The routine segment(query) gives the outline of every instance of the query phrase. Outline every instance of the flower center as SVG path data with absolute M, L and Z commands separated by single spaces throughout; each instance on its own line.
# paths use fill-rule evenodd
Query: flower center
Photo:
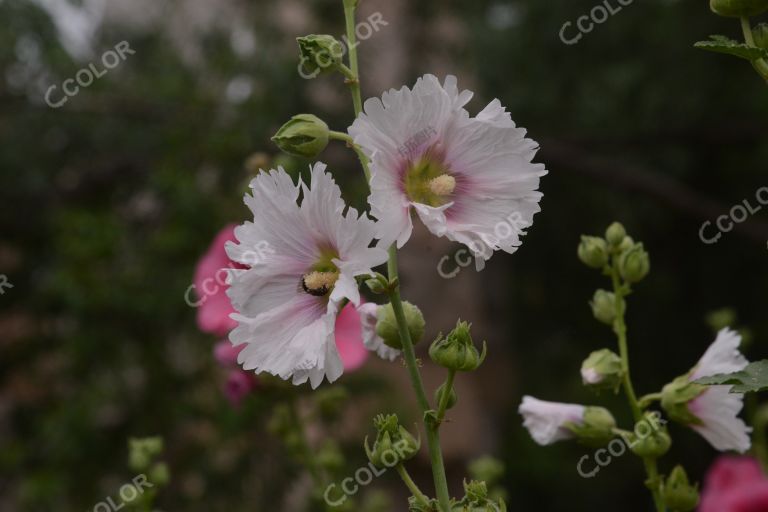
M 440 206 L 449 201 L 448 197 L 453 193 L 456 187 L 456 180 L 449 172 L 446 165 L 435 155 L 428 152 L 407 167 L 404 178 L 404 187 L 407 195 L 411 201 L 435 207 Z
M 340 276 L 338 272 L 323 272 L 313 271 L 303 276 L 301 281 L 302 289 L 307 293 L 314 296 L 326 296 Z

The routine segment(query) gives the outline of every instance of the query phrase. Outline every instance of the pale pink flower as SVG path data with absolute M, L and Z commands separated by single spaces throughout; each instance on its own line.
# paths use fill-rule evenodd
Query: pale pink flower
M 533 439 L 540 445 L 548 445 L 557 441 L 569 439 L 575 436 L 572 430 L 567 427 L 568 424 L 582 425 L 586 407 L 582 405 L 543 401 L 530 396 L 524 396 L 518 412 L 524 417 L 524 425 L 528 430 Z
M 426 75 L 418 79 L 414 87 L 385 92 L 381 98 L 372 98 L 365 101 L 364 109 L 349 129 L 349 133 L 371 158 L 371 213 L 377 220 L 377 235 L 385 245 L 396 241 L 399 248 L 406 243 L 412 232 L 411 209 L 415 210 L 431 233 L 465 244 L 474 255 L 477 268 L 481 269 L 496 249 L 511 253 L 522 243 L 520 238 L 532 223 L 542 195 L 538 190 L 540 177 L 546 174 L 544 165 L 531 163 L 539 146 L 525 136 L 527 131 L 517 127 L 499 100 L 493 100 L 474 118 L 464 109 L 474 93 L 458 90 L 455 76 L 448 76 L 442 85 L 434 75 Z

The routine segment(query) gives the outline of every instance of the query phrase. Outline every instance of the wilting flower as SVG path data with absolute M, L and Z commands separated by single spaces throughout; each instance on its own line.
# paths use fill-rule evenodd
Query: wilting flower
M 538 148 L 537 143 L 525 137 L 526 131 L 517 127 L 499 101 L 494 100 L 474 118 L 463 108 L 473 95 L 470 91 L 458 91 L 455 76 L 448 76 L 442 85 L 435 76 L 425 75 L 417 81 L 412 90 L 406 87 L 386 92 L 380 98 L 367 99 L 364 110 L 349 129 L 350 136 L 371 156 L 371 213 L 377 220 L 378 236 L 385 245 L 396 241 L 399 248 L 409 239 L 412 229 L 410 210 L 414 208 L 431 233 L 465 244 L 474 255 L 478 270 L 499 249 L 512 254 L 521 243 L 520 237 L 532 223 L 534 214 L 540 210 L 539 178 L 547 173 L 542 165 L 531 162 Z
M 232 260 L 247 266 L 247 270 L 231 269 L 228 294 L 237 312 L 231 316 L 239 323 L 229 336 L 234 345 L 247 344 L 237 358 L 244 369 L 270 373 L 285 379 L 292 378 L 294 385 L 309 381 L 314 389 L 326 378 L 332 383 L 343 373 L 343 364 L 334 341 L 336 318 L 342 300 L 347 299 L 356 305 L 361 301 L 355 276 L 372 273 L 371 268 L 386 261 L 386 251 L 370 246 L 376 229 L 373 221 L 351 208 L 346 210 L 340 191 L 322 163 L 312 166 L 310 188 L 303 184 L 296 185 L 282 169 L 260 174 L 251 183 L 252 195 L 245 195 L 245 202 L 254 214 L 254 220 L 236 228 L 234 232 L 239 243 L 227 243 L 227 252 Z M 260 250 L 260 257 L 254 259 L 254 252 Z M 296 204 L 301 191 L 301 205 Z
M 591 409 L 605 411 L 600 408 L 592 408 L 581 405 L 543 401 L 530 396 L 524 396 L 518 412 L 524 417 L 524 425 L 528 430 L 533 439 L 540 445 L 548 445 L 558 441 L 577 437 L 579 431 L 583 428 L 595 427 L 591 422 L 587 426 L 587 413 Z M 610 437 L 610 429 L 616 424 L 609 420 L 608 433 Z M 599 430 L 605 430 L 601 424 Z
M 388 346 L 381 337 L 377 334 L 376 329 L 378 318 L 378 312 L 379 306 L 372 303 L 366 303 L 360 305 L 357 309 L 362 329 L 363 343 L 367 349 L 374 352 L 383 359 L 393 361 L 400 355 L 401 351 Z
M 732 386 L 726 385 L 705 386 L 692 382 L 700 378 L 743 370 L 748 364 L 747 360 L 739 351 L 741 340 L 740 334 L 725 327 L 720 330 L 715 340 L 706 351 L 697 364 L 689 373 L 676 379 L 664 387 L 662 394 L 662 405 L 674 420 L 687 424 L 699 433 L 715 448 L 720 451 L 733 450 L 743 453 L 749 449 L 751 444 L 749 434 L 752 430 L 737 416 L 743 407 L 743 394 L 729 392 Z
M 768 477 L 763 473 L 756 459 L 749 457 L 730 457 L 722 456 L 710 468 L 706 477 L 700 503 L 699 512 L 761 512 L 768 511 Z
M 226 254 L 225 245 L 228 241 L 234 240 L 234 233 L 235 225 L 228 225 L 217 234 L 206 253 L 199 260 L 195 271 L 193 287 L 198 298 L 197 304 L 197 324 L 201 331 L 219 336 L 225 336 L 237 323 L 229 317 L 234 311 L 226 294 L 226 268 L 244 268 L 232 262 Z

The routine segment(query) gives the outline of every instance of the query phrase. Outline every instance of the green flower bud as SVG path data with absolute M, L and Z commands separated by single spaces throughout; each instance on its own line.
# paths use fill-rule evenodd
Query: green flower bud
M 768 49 L 768 24 L 764 23 L 760 23 L 755 27 L 753 29 L 753 33 L 754 39 L 756 46 L 761 48 Z
M 343 44 L 330 35 L 313 35 L 297 38 L 300 51 L 300 58 L 303 70 L 308 73 L 307 78 L 313 78 L 320 74 L 328 73 L 334 71 L 341 62 L 344 54 L 344 49 Z
M 154 484 L 159 486 L 163 486 L 167 485 L 170 481 L 170 473 L 167 464 L 163 462 L 158 462 L 151 468 L 148 476 L 150 482 Z
M 139 471 L 147 469 L 154 458 L 161 454 L 163 449 L 163 439 L 157 435 L 156 437 L 140 438 L 129 438 L 129 466 L 134 470 Z
M 343 469 L 345 462 L 344 456 L 336 442 L 328 439 L 320 448 L 316 456 L 316 462 L 323 468 L 332 473 Z
M 628 250 L 622 253 L 619 260 L 619 271 L 624 280 L 630 283 L 635 283 L 640 281 L 650 272 L 650 261 L 648 253 L 644 249 L 642 243 L 637 243 Z
M 613 431 L 616 427 L 615 419 L 609 411 L 602 407 L 590 406 L 585 408 L 584 414 L 581 424 L 571 423 L 566 423 L 565 427 L 572 431 L 581 443 L 591 447 L 599 447 L 609 443 L 614 436 Z
M 633 433 L 627 436 L 630 449 L 634 453 L 641 457 L 650 457 L 657 458 L 667 453 L 671 445 L 671 439 L 665 426 L 663 424 L 657 412 L 650 412 L 645 414 L 644 418 L 637 423 Z
M 713 12 L 721 16 L 728 17 L 756 16 L 768 11 L 768 0 L 710 0 L 710 7 Z
M 619 245 L 618 247 L 620 254 L 625 252 L 632 248 L 635 244 L 634 240 L 630 237 L 629 236 L 625 236 L 622 241 Z
M 616 314 L 616 302 L 615 293 L 600 289 L 599 288 L 594 294 L 592 302 L 590 302 L 594 317 L 599 321 L 608 325 L 612 325 Z
M 663 496 L 664 502 L 669 509 L 676 512 L 688 512 L 694 510 L 698 504 L 699 498 L 698 485 L 692 486 L 689 482 L 688 477 L 683 467 L 678 464 L 673 470 L 666 481 L 663 490 Z
M 374 424 L 378 432 L 372 450 L 369 446 L 367 435 L 364 442 L 364 448 L 369 459 L 375 466 L 390 468 L 414 457 L 420 449 L 420 440 L 416 439 L 413 435 L 400 425 L 396 415 L 380 415 L 374 419 Z
M 417 497 L 411 496 L 408 500 L 409 507 L 408 510 L 410 512 L 434 512 L 439 510 L 438 502 L 434 499 L 430 500 L 430 502 L 426 504 L 422 503 Z
M 458 396 L 456 392 L 454 387 L 452 385 L 446 408 L 450 409 L 454 407 L 458 400 Z M 435 391 L 435 403 L 438 404 L 442 403 L 443 394 L 445 393 L 446 383 L 444 383 Z
M 498 481 L 503 477 L 505 470 L 504 463 L 493 457 L 489 456 L 485 456 L 471 462 L 468 468 L 469 472 L 473 479 L 481 480 L 489 484 L 492 484 Z
M 385 344 L 392 348 L 402 350 L 402 345 L 397 321 L 391 304 L 378 306 L 377 317 L 376 333 L 383 339 Z M 423 338 L 425 327 L 425 322 L 422 313 L 418 307 L 408 302 L 403 302 L 402 304 L 412 343 L 415 345 Z
M 484 360 L 488 349 L 484 341 L 482 355 L 475 346 L 470 333 L 470 324 L 459 320 L 455 328 L 444 338 L 441 333 L 430 347 L 429 354 L 432 360 L 437 364 L 450 370 L 467 372 L 476 370 Z
M 603 349 L 592 353 L 587 357 L 582 364 L 581 371 L 582 378 L 584 385 L 592 387 L 596 389 L 611 389 L 616 391 L 620 385 L 624 374 L 621 359 L 617 354 L 608 349 Z
M 279 129 L 272 139 L 281 150 L 290 155 L 311 159 L 319 155 L 327 146 L 329 139 L 329 129 L 326 123 L 312 114 L 300 114 L 293 117 Z
M 698 384 L 690 381 L 688 375 L 682 375 L 663 387 L 662 394 L 661 405 L 671 419 L 680 423 L 687 425 L 693 424 L 698 425 L 703 422 L 689 410 L 688 405 L 691 401 L 703 393 L 708 388 L 704 385 Z
M 607 228 L 606 233 L 606 240 L 609 245 L 616 247 L 622 243 L 626 236 L 626 231 L 622 224 L 617 222 L 614 222 Z
M 452 512 L 506 512 L 506 505 L 502 499 L 497 503 L 489 499 L 487 486 L 486 482 L 473 480 L 468 483 L 465 479 L 464 484 L 465 495 L 462 500 L 451 505 Z
M 601 238 L 589 236 L 582 236 L 577 252 L 579 259 L 586 265 L 590 267 L 599 269 L 604 267 L 608 262 L 609 256 L 606 242 Z
M 366 285 L 372 293 L 377 294 L 383 294 L 387 292 L 385 285 L 377 278 L 370 278 L 365 281 Z

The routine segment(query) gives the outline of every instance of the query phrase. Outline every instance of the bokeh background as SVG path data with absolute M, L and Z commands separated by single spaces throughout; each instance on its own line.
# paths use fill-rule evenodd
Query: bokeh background
M 161 435 L 173 480 L 158 496 L 157 508 L 170 511 L 302 510 L 307 476 L 266 427 L 283 393 L 261 388 L 239 408 L 231 407 L 220 392 L 223 376 L 211 355 L 216 338 L 197 331 L 194 310 L 184 300 L 196 263 L 221 227 L 248 217 L 241 198 L 257 161 L 277 159 L 297 174 L 308 164 L 279 157 L 269 138 L 290 115 L 312 111 L 340 130 L 352 121 L 350 97 L 337 76 L 307 81 L 298 77 L 295 37 L 309 33 L 343 34 L 341 0 L 0 0 L 0 271 L 12 285 L 0 297 L 0 509 L 10 511 L 89 510 L 134 475 L 127 465 L 129 436 Z M 490 452 L 508 468 L 502 482 L 513 510 L 650 510 L 641 464 L 631 456 L 620 457 L 591 480 L 578 476 L 575 463 L 590 450 L 574 444 L 538 448 L 523 429 L 517 408 L 524 393 L 551 400 L 608 405 L 626 427 L 631 417 L 621 397 L 594 394 L 580 385 L 579 366 L 589 351 L 614 346 L 611 332 L 592 319 L 587 301 L 604 278 L 579 264 L 574 253 L 581 233 L 599 234 L 616 219 L 650 250 L 653 272 L 631 297 L 628 320 L 634 380 L 640 393 L 652 392 L 690 367 L 714 337 L 706 315 L 727 306 L 739 315 L 735 327 L 750 330 L 749 358 L 767 356 L 768 223 L 762 210 L 711 246 L 699 240 L 699 227 L 766 187 L 768 90 L 745 62 L 692 49 L 692 43 L 716 32 L 739 37 L 737 23 L 713 16 L 703 1 L 648 0 L 632 3 L 573 45 L 562 44 L 559 29 L 599 4 L 593 0 L 474 0 L 362 0 L 360 18 L 379 12 L 387 24 L 360 45 L 364 97 L 412 82 L 423 73 L 458 75 L 460 87 L 474 90 L 473 113 L 496 96 L 542 146 L 538 158 L 551 171 L 542 181 L 542 211 L 516 255 L 497 254 L 481 274 L 468 267 L 449 280 L 438 275 L 437 264 L 459 248 L 420 231 L 401 255 L 404 296 L 424 308 L 429 338 L 450 328 L 458 316 L 472 322 L 477 339 L 488 339 L 490 356 L 481 371 L 458 379 L 460 401 L 443 433 L 450 485 L 458 495 L 468 461 Z M 365 368 L 340 380 L 351 396 L 332 434 L 342 445 L 350 472 L 365 463 L 361 442 L 376 411 L 399 411 L 405 423 L 418 420 L 403 365 L 370 360 Z M 45 105 L 45 94 L 123 40 L 136 52 L 58 109 Z M 661 466 L 685 459 L 690 475 L 699 480 L 717 453 L 698 435 L 673 426 L 674 447 Z M 337 143 L 323 154 L 352 204 L 363 205 L 365 186 L 353 154 Z M 383 476 L 363 492 L 391 490 L 394 500 L 380 510 L 406 510 L 395 474 Z M 421 457 L 409 464 L 417 481 L 430 490 L 429 461 Z M 426 383 L 433 388 L 444 377 L 429 362 L 421 345 Z M 312 443 L 325 434 L 309 425 Z M 302 389 L 299 403 L 312 398 Z

